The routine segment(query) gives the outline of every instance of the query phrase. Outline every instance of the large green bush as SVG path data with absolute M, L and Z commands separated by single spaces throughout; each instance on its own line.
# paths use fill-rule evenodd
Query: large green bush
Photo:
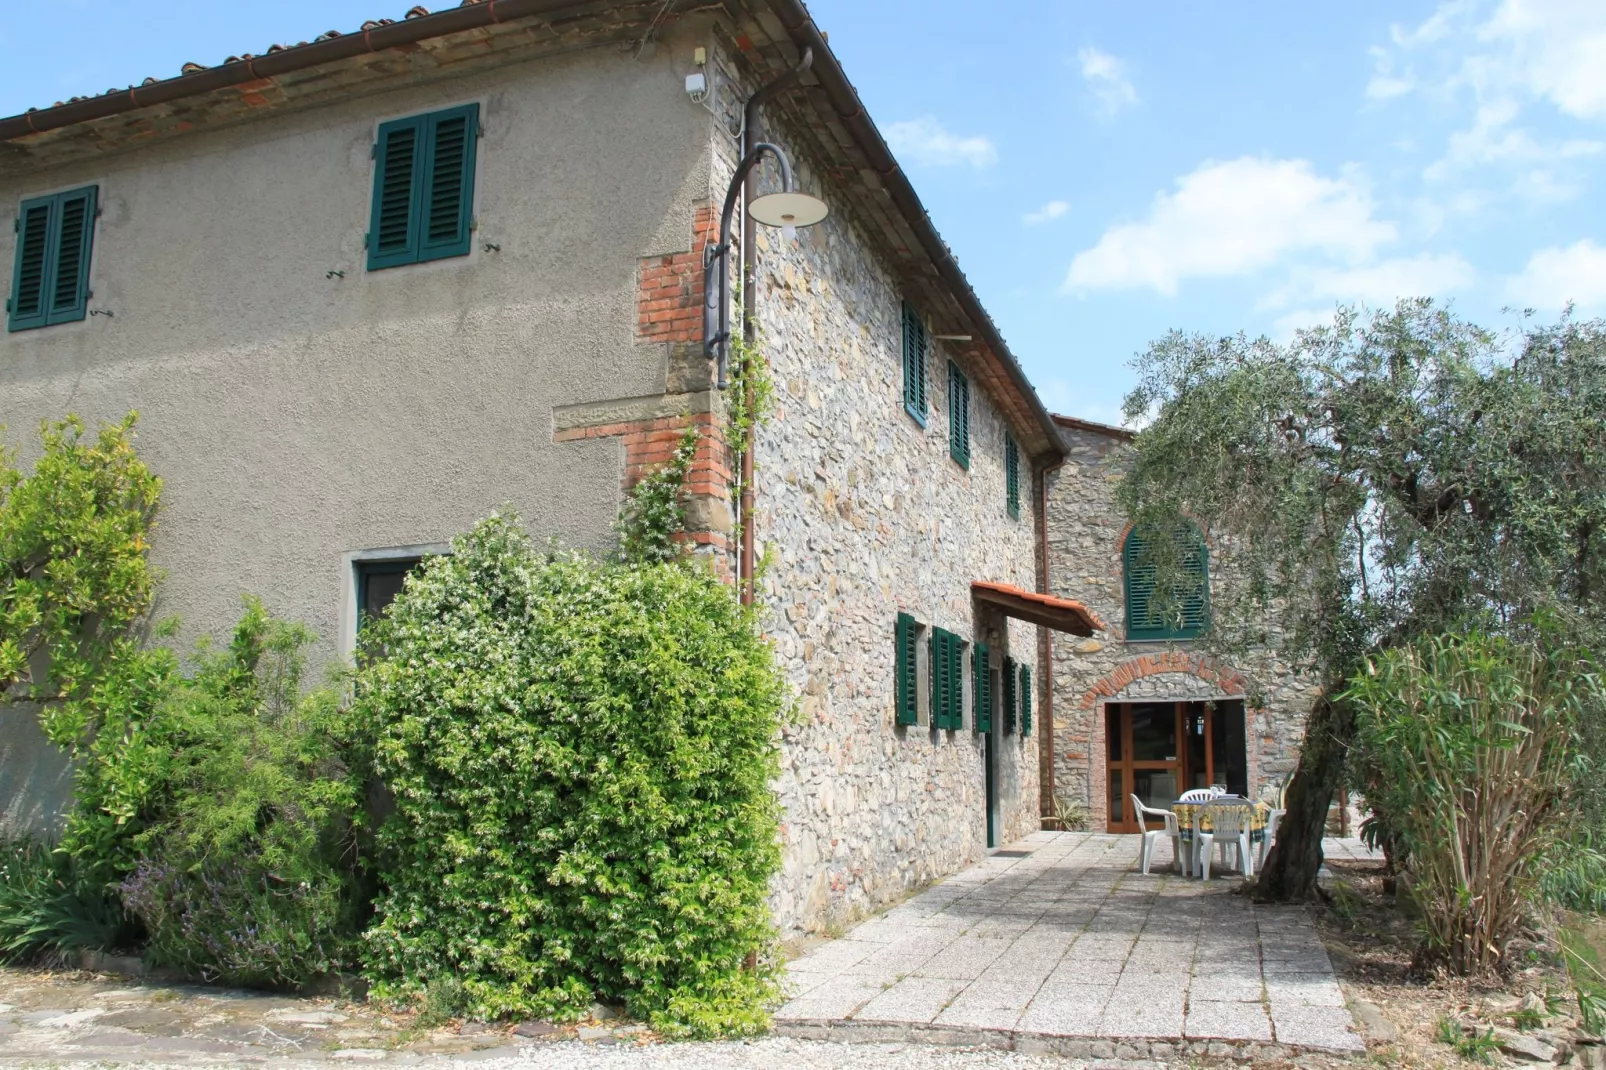
M 1395 858 L 1403 859 L 1423 921 L 1417 964 L 1465 975 L 1502 970 L 1504 948 L 1526 923 L 1528 910 L 1539 890 L 1543 858 L 1567 830 L 1566 800 L 1578 777 L 1577 729 L 1606 710 L 1606 696 L 1589 656 L 1542 627 L 1524 642 L 1481 632 L 1430 638 L 1375 655 L 1340 699 L 1353 705 L 1357 726 L 1357 759 L 1367 785 L 1367 798 L 1394 840 Z
M 453 554 L 429 560 L 365 639 L 375 656 L 357 677 L 356 712 L 378 729 L 376 770 L 396 796 L 396 812 L 378 832 L 385 885 L 368 938 L 368 963 L 381 997 L 419 997 L 434 984 L 461 984 L 468 1012 L 479 1016 L 580 1014 L 595 997 L 615 1001 L 678 1036 L 746 1032 L 764 1027 L 763 1003 L 774 995 L 767 885 L 777 866 L 776 736 L 784 689 L 771 655 L 729 587 L 696 565 L 603 563 L 533 548 L 515 519 L 495 515 L 455 542 Z

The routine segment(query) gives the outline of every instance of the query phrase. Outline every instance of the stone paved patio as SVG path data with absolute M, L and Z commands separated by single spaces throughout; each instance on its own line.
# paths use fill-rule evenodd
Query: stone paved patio
M 1137 873 L 1138 837 L 1043 831 L 998 853 L 789 963 L 789 1002 L 776 1014 L 777 1028 L 799 1033 L 851 1033 L 856 1026 L 883 1037 L 895 1026 L 999 1042 L 1036 1037 L 1269 1043 L 1344 1052 L 1364 1051 L 1324 948 L 1304 908 L 1257 906 L 1234 892 L 1241 882 L 1235 875 L 1205 883 L 1172 873 L 1169 841 L 1161 840 L 1150 876 Z M 1344 857 L 1363 847 L 1333 842 L 1329 853 Z

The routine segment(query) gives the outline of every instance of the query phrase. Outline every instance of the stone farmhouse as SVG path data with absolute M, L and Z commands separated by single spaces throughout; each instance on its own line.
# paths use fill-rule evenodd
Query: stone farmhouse
M 1310 681 L 1269 656 L 1256 656 L 1244 664 L 1225 665 L 1192 647 L 1208 616 L 1208 598 L 1182 606 L 1180 620 L 1153 620 L 1141 544 L 1114 498 L 1133 432 L 1057 414 L 1067 459 L 1046 475 L 1047 557 L 1052 593 L 1084 604 L 1111 625 L 1103 634 L 1053 645 L 1052 726 L 1043 742 L 1042 782 L 1047 816 L 1056 798 L 1085 805 L 1091 828 L 1116 832 L 1139 831 L 1128 797 L 1135 792 L 1147 805 L 1165 807 L 1186 790 L 1219 784 L 1238 794 L 1257 794 L 1264 788 L 1286 782 L 1296 763 L 1305 720 L 1316 694 Z M 1210 571 L 1209 546 L 1198 537 L 1191 558 L 1207 589 L 1219 589 L 1223 579 Z
M 140 449 L 166 484 L 152 558 L 165 573 L 159 613 L 182 619 L 181 646 L 230 628 L 246 591 L 314 629 L 330 662 L 349 656 L 363 615 L 383 612 L 411 566 L 506 502 L 537 537 L 604 552 L 622 496 L 694 425 L 702 433 L 687 497 L 693 547 L 758 604 L 798 703 L 782 738 L 783 866 L 772 901 L 783 932 L 811 932 L 882 905 L 1035 829 L 1058 791 L 1087 797 L 1101 826 L 1124 827 L 1105 799 L 1137 774 L 1157 800 L 1170 788 L 1141 762 L 1101 758 L 1116 709 L 1239 698 L 1236 674 L 1119 633 L 1120 537 L 1106 482 L 1123 433 L 1050 417 L 972 290 L 801 0 L 471 0 L 390 20 L 0 119 L 0 199 L 17 221 L 0 232 L 7 329 L 0 336 L 0 419 L 28 462 L 28 431 L 70 411 L 93 423 L 140 410 Z M 744 149 L 764 141 L 785 151 L 795 188 L 826 203 L 825 221 L 792 233 L 742 218 L 742 201 L 781 188 L 775 159 L 765 159 L 737 200 L 728 271 L 774 374 L 778 408 L 746 456 L 726 446 L 727 407 L 704 338 L 718 318 L 707 266 Z M 68 771 L 22 708 L 0 711 L 0 806 L 10 830 L 49 830 L 65 803 Z M 1206 776 L 1253 779 L 1287 763 L 1282 724 L 1216 701 L 1205 733 L 1229 734 Z
M 716 4 L 488 0 L 392 20 L 0 120 L 0 199 L 17 218 L 0 236 L 9 300 L 0 348 L 0 417 L 17 443 L 42 420 L 73 411 L 92 423 L 140 410 L 140 446 L 167 488 L 152 557 L 165 573 L 160 611 L 183 620 L 182 644 L 227 630 L 246 591 L 316 630 L 331 661 L 349 653 L 362 615 L 383 611 L 412 565 L 504 502 L 516 507 L 534 536 L 605 551 L 620 498 L 693 422 L 704 432 L 689 486 L 692 543 L 745 590 L 768 561 L 756 594 L 799 707 L 783 738 L 784 868 L 773 898 L 782 929 L 801 932 L 883 903 L 1039 826 L 1038 694 L 1050 626 L 1090 635 L 1096 623 L 1080 607 L 1044 597 L 1036 487 L 1062 454 L 1058 431 L 966 281 L 799 0 L 737 0 Z M 722 445 L 724 402 L 705 352 L 705 257 L 746 138 L 760 135 L 790 156 L 797 188 L 825 200 L 829 218 L 798 233 L 738 226 L 731 274 L 745 276 L 780 402 L 748 459 Z M 5 796 L 12 827 L 48 827 L 65 794 L 65 768 L 14 710 L 6 727 Z M 745 460 L 758 472 L 745 530 L 733 480 Z M 784 80 L 744 131 L 745 101 L 779 77 Z M 776 189 L 775 161 L 765 160 L 752 193 Z

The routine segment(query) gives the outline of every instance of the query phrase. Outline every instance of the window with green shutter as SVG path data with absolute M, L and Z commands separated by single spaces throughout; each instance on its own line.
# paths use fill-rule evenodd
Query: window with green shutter
M 896 723 L 900 725 L 916 725 L 919 719 L 917 663 L 916 657 L 918 634 L 920 626 L 913 617 L 901 612 L 897 617 L 895 629 L 895 689 Z
M 968 470 L 970 462 L 970 391 L 968 379 L 955 363 L 949 362 L 949 395 L 950 457 Z
M 948 730 L 963 729 L 964 640 L 959 636 L 940 628 L 933 628 L 929 643 L 931 692 L 931 719 L 933 728 Z
M 84 187 L 57 194 L 23 201 L 15 221 L 16 247 L 11 294 L 7 303 L 9 331 L 19 331 L 85 319 L 90 295 L 88 282 L 98 195 L 98 187 Z
M 1006 505 L 1007 514 L 1013 519 L 1018 519 L 1020 510 L 1020 475 L 1019 448 L 1013 436 L 1006 434 L 1005 447 Z
M 368 241 L 368 269 L 373 270 L 468 254 L 472 240 L 472 217 L 476 147 L 479 130 L 477 103 L 381 124 L 374 150 L 375 170 L 372 211 Z
M 992 723 L 992 700 L 990 672 L 989 649 L 986 644 L 976 643 L 974 648 L 972 674 L 973 678 L 973 727 L 976 733 L 986 733 L 991 731 Z
M 1178 640 L 1194 638 L 1202 633 L 1208 621 L 1209 610 L 1208 547 L 1199 529 L 1191 523 L 1183 523 L 1164 536 L 1169 542 L 1163 546 L 1158 544 L 1159 535 L 1153 531 L 1134 528 L 1127 536 L 1123 549 L 1123 568 L 1126 608 L 1127 640 Z M 1180 564 L 1178 585 L 1162 605 L 1158 589 L 1159 557 L 1163 553 Z
M 1020 679 L 1020 695 L 1021 729 L 1023 736 L 1030 737 L 1033 727 L 1033 707 L 1032 674 L 1030 667 L 1022 664 L 1019 671 Z
M 928 408 L 927 366 L 928 362 L 928 338 L 923 322 L 916 311 L 906 303 L 902 307 L 902 354 L 905 409 L 922 427 L 926 427 Z
M 1016 729 L 1017 695 L 1016 664 L 1013 659 L 1005 658 L 1003 674 L 1003 730 L 1005 734 L 1012 734 Z

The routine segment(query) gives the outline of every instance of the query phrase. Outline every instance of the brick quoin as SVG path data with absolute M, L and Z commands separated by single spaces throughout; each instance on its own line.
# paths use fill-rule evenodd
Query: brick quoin
M 696 208 L 693 223 L 693 244 L 689 251 L 646 258 L 639 262 L 636 333 L 639 340 L 655 342 L 696 342 L 702 339 L 704 247 L 717 241 L 718 218 L 712 206 Z

